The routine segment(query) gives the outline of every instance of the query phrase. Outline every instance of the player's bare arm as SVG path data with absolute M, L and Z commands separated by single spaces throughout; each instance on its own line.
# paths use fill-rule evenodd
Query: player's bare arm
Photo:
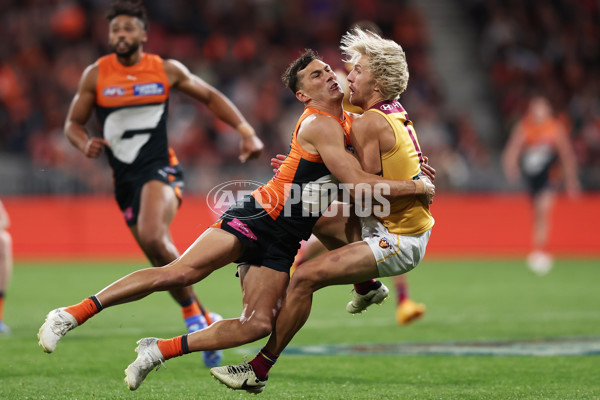
M 73 146 L 77 148 L 84 153 L 87 157 L 96 158 L 101 154 L 104 147 L 110 145 L 104 138 L 94 137 L 90 137 L 85 129 L 85 125 L 89 119 L 95 103 L 96 91 L 96 85 L 98 74 L 98 69 L 97 64 L 92 64 L 84 71 L 80 80 L 77 92 L 72 101 L 67 115 L 64 130 L 65 135 Z
M 421 169 L 424 175 L 429 178 L 432 183 L 434 183 L 435 179 L 436 170 L 428 163 L 428 156 L 423 156 L 424 161 L 421 165 Z M 272 158 L 270 164 L 273 169 L 273 173 L 275 174 L 287 157 L 287 155 L 282 154 L 278 154 Z M 379 170 L 382 168 L 379 162 Z M 372 171 L 366 171 L 372 173 Z
M 307 118 L 302 124 L 298 133 L 298 139 L 301 146 L 306 150 L 310 152 L 318 153 L 329 170 L 340 182 L 352 185 L 350 194 L 354 195 L 353 188 L 360 184 L 372 187 L 378 183 L 384 183 L 390 186 L 390 193 L 384 197 L 392 198 L 425 194 L 432 200 L 436 189 L 431 183 L 423 181 L 399 181 L 387 180 L 362 170 L 360 164 L 357 159 L 346 151 L 343 138 L 343 132 L 339 124 L 332 118 L 320 115 L 313 118 Z
M 165 60 L 163 65 L 170 84 L 182 92 L 203 103 L 220 119 L 236 129 L 239 133 L 241 137 L 240 150 L 240 161 L 244 162 L 248 159 L 253 159 L 259 157 L 264 147 L 263 143 L 257 136 L 252 126 L 246 121 L 244 117 L 235 105 L 224 95 L 217 89 L 210 85 L 199 77 L 191 73 L 188 68 L 178 61 L 174 60 Z
M 364 171 L 378 175 L 382 174 L 381 155 L 385 154 L 394 148 L 396 141 L 394 132 L 387 120 L 377 113 L 367 111 L 362 116 L 355 119 L 352 126 L 351 134 L 351 140 L 359 161 Z M 426 195 L 418 197 L 427 207 L 431 204 L 433 198 Z M 436 174 L 434 169 L 421 168 L 425 178 L 429 179 L 428 175 L 431 173 Z M 426 185 L 430 183 L 423 179 Z
M 524 134 L 522 132 L 521 123 L 519 123 L 512 131 L 504 153 L 502 156 L 502 163 L 507 180 L 511 183 L 516 183 L 521 177 L 519 166 L 519 157 L 525 142 Z
M 394 145 L 395 139 L 393 131 L 391 127 L 384 118 L 372 112 L 367 112 L 354 120 L 350 134 L 352 144 L 356 153 L 363 170 L 369 173 L 376 174 L 381 174 L 382 170 L 381 159 L 381 155 L 392 148 Z M 393 141 L 388 140 L 390 134 Z
M 363 169 L 367 172 L 379 175 L 382 171 L 381 160 L 381 154 L 385 154 L 393 148 L 395 144 L 395 136 L 392 128 L 386 120 L 379 114 L 372 112 L 367 112 L 355 118 L 352 127 L 350 135 L 352 144 Z M 421 172 L 433 183 L 435 179 L 435 169 L 428 164 L 428 158 L 424 156 L 424 163 L 421 164 Z

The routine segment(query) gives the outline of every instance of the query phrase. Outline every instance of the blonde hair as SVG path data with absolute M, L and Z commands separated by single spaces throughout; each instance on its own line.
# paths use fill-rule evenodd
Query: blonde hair
M 384 39 L 376 33 L 356 27 L 348 32 L 342 37 L 340 49 L 348 58 L 343 61 L 355 64 L 362 55 L 366 55 L 368 59 L 367 67 L 373 76 L 382 96 L 387 100 L 397 99 L 406 88 L 408 83 L 409 75 L 405 54 L 401 46 L 392 40 Z

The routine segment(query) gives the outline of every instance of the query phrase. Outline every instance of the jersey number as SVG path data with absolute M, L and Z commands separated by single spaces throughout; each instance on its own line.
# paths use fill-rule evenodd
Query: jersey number
M 130 107 L 117 110 L 109 114 L 104 123 L 104 136 L 110 143 L 113 154 L 120 161 L 127 164 L 131 164 L 137 157 L 141 149 L 150 139 L 152 134 L 150 131 L 154 130 L 158 125 L 162 117 L 165 110 L 165 104 L 163 104 L 140 106 L 142 107 Z

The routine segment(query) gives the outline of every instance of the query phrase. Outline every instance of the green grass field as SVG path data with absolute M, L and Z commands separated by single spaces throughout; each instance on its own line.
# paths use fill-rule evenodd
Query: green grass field
M 425 318 L 407 327 L 397 327 L 394 318 L 394 303 L 392 299 L 360 316 L 351 316 L 344 311 L 351 287 L 326 288 L 317 293 L 310 319 L 272 370 L 269 382 L 261 398 L 272 399 L 600 399 L 600 260 L 558 260 L 551 273 L 543 277 L 533 276 L 522 261 L 508 260 L 451 261 L 427 260 L 409 275 L 412 297 L 428 306 Z M 0 399 L 230 399 L 247 398 L 248 394 L 229 390 L 212 379 L 199 353 L 167 361 L 167 369 L 152 372 L 138 391 L 130 392 L 123 382 L 123 370 L 135 357 L 135 341 L 146 336 L 171 337 L 183 333 L 184 327 L 177 307 L 166 293 L 157 293 L 138 302 L 108 309 L 67 335 L 52 355 L 45 354 L 37 344 L 37 331 L 49 310 L 77 302 L 144 264 L 133 265 L 83 262 L 79 265 L 72 263 L 17 263 L 5 303 L 5 321 L 13 330 L 11 336 L 0 336 Z M 227 318 L 238 316 L 242 307 L 239 283 L 231 266 L 216 273 L 195 287 L 206 306 Z M 225 351 L 225 363 L 239 363 L 246 354 L 250 360 L 266 339 L 240 348 Z M 519 341 L 524 355 L 494 355 L 478 352 L 485 345 L 500 348 Z M 425 350 L 420 354 L 407 355 L 393 349 L 430 348 L 423 343 L 434 343 L 446 350 L 441 355 Z M 320 345 L 340 345 L 361 344 L 346 354 L 332 354 L 327 351 L 340 347 L 306 347 Z M 543 356 L 527 355 L 532 343 L 543 349 Z M 474 352 L 461 351 L 466 343 Z M 312 349 L 319 354 L 302 354 Z

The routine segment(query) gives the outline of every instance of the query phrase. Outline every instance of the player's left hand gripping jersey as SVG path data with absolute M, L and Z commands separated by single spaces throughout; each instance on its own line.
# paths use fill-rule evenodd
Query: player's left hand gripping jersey
M 289 233 L 305 240 L 310 236 L 313 227 L 322 214 L 337 197 L 339 185 L 336 179 L 327 168 L 319 155 L 310 153 L 301 147 L 297 140 L 298 131 L 302 122 L 309 116 L 316 113 L 333 118 L 341 125 L 344 132 L 346 146 L 349 144 L 349 136 L 352 120 L 348 114 L 344 112 L 344 120 L 340 120 L 334 116 L 311 107 L 306 107 L 295 128 L 292 138 L 289 154 L 272 179 L 266 184 L 255 190 L 252 195 L 256 200 L 267 212 L 272 219 L 284 226 Z
M 116 183 L 130 180 L 153 169 L 177 164 L 176 158 L 168 146 L 166 123 L 168 111 L 169 83 L 163 67 L 163 59 L 156 55 L 143 53 L 140 62 L 133 66 L 125 66 L 119 63 L 115 54 L 108 55 L 98 59 L 98 77 L 96 89 L 96 111 L 104 138 L 110 142 L 110 148 L 106 149 Z

